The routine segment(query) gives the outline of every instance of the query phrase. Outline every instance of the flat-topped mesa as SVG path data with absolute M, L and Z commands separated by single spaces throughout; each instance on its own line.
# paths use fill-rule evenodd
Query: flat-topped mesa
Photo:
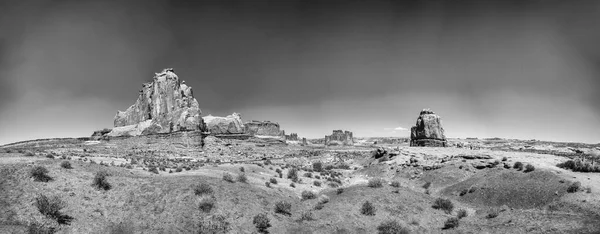
M 419 117 L 417 118 L 416 125 L 411 128 L 411 139 L 410 146 L 419 146 L 442 147 L 446 147 L 447 143 L 446 139 L 442 125 L 440 116 L 436 115 L 434 112 L 429 109 L 423 109 L 420 113 Z
M 211 135 L 230 134 L 245 134 L 245 127 L 240 114 L 235 112 L 225 117 L 220 117 L 211 115 L 203 117 L 204 122 L 206 123 L 207 129 Z
M 342 145 L 352 145 L 354 144 L 353 133 L 349 131 L 335 130 L 334 129 L 332 135 L 327 136 L 326 134 L 325 139 L 325 146 Z
M 285 139 L 285 132 L 281 130 L 280 131 L 280 126 L 278 123 L 267 121 L 259 121 L 254 120 L 247 122 L 244 124 L 246 133 L 253 136 L 274 137 Z
M 192 88 L 186 85 L 185 82 L 180 80 L 172 68 L 166 68 L 161 73 L 156 73 L 152 82 L 144 83 L 137 99 L 136 102 L 125 111 L 118 111 L 114 119 L 114 129 L 108 136 L 131 135 L 141 135 L 157 133 L 166 133 L 178 131 L 200 131 L 204 130 L 204 123 L 201 117 L 201 110 L 197 101 L 193 96 Z

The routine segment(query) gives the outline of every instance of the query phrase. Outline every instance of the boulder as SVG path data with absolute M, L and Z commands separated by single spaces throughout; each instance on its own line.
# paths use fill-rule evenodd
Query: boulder
M 239 113 L 233 113 L 225 117 L 221 117 L 209 115 L 210 116 L 203 117 L 203 121 L 205 122 L 207 130 L 213 135 L 222 134 L 244 134 L 245 128 Z
M 140 135 L 160 133 L 166 133 L 178 131 L 203 131 L 205 127 L 204 120 L 200 117 L 201 110 L 197 101 L 193 96 L 192 88 L 186 85 L 185 82 L 180 80 L 172 68 L 168 68 L 157 74 L 156 72 L 152 82 L 144 83 L 138 97 L 137 101 L 125 111 L 118 111 L 114 119 L 114 128 L 109 135 L 113 136 L 122 135 Z
M 442 147 L 446 147 L 447 143 L 446 138 L 444 134 L 444 130 L 441 123 L 441 118 L 432 111 L 428 109 L 423 109 L 420 113 L 415 126 L 411 128 L 411 141 L 410 146 L 423 146 Z
M 332 135 L 327 136 L 326 134 L 325 139 L 325 145 L 327 146 L 340 145 L 352 145 L 354 144 L 353 133 L 349 131 L 335 130 L 334 130 L 332 134 Z
M 281 130 L 280 129 L 280 125 L 277 123 L 272 122 L 268 121 L 259 121 L 253 120 L 244 124 L 246 133 L 255 136 L 272 137 L 285 138 L 285 132 Z

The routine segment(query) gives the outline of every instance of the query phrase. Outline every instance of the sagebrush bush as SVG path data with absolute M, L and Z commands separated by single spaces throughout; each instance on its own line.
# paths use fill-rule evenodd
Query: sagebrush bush
M 600 165 L 590 160 L 586 160 L 579 158 L 577 158 L 577 159 L 565 161 L 565 162 L 557 164 L 557 167 L 565 169 L 569 169 L 576 172 L 600 172 Z
M 426 182 L 422 187 L 422 188 L 427 189 L 429 189 L 430 185 L 431 187 L 431 182 Z
M 266 187 L 271 188 L 271 183 L 267 181 L 266 180 L 265 185 Z
M 266 214 L 259 214 L 253 217 L 253 223 L 257 229 L 260 233 L 268 233 L 267 229 L 271 227 L 270 221 Z
M 459 226 L 459 219 L 455 217 L 451 217 L 445 221 L 443 229 L 450 229 L 455 228 Z
M 305 174 L 304 172 L 304 177 L 311 178 L 312 178 L 312 173 L 308 172 L 306 172 Z
M 580 187 L 581 187 L 581 183 L 577 181 L 577 182 L 572 183 L 567 189 L 567 192 L 570 193 L 574 193 L 578 191 L 579 191 Z
M 273 184 L 277 184 L 279 182 L 275 179 L 277 178 L 270 178 L 270 181 L 269 182 Z
M 52 176 L 51 178 L 47 173 L 50 172 L 45 167 L 41 166 L 35 166 L 35 167 L 31 169 L 30 173 L 32 177 L 33 177 L 35 181 L 44 182 L 48 182 L 52 180 Z
M 235 181 L 232 175 L 228 173 L 224 173 L 222 179 L 226 181 L 231 183 L 235 183 Z
M 524 166 L 522 162 L 515 162 L 513 166 L 513 168 L 514 168 L 520 171 L 521 170 L 522 170 Z
M 200 200 L 198 208 L 202 211 L 208 213 L 213 209 L 216 205 L 215 206 L 216 201 L 215 197 L 211 197 L 204 197 Z
M 214 191 L 213 190 L 211 186 L 205 183 L 202 183 L 195 185 L 193 189 L 194 189 L 194 194 L 198 196 L 205 195 L 212 195 Z
M 370 216 L 374 216 L 376 211 L 376 209 L 373 205 L 373 204 L 368 201 L 365 201 L 362 205 L 360 211 L 361 214 Z
M 240 182 L 244 183 L 248 183 L 248 180 L 245 174 L 243 173 L 239 174 L 237 177 L 237 181 Z
M 321 182 L 316 180 L 312 182 L 314 183 L 313 184 L 318 187 L 322 186 L 321 185 Z
M 499 212 L 497 211 L 493 211 L 489 213 L 486 215 L 487 220 L 488 219 L 496 218 L 499 214 Z
M 93 186 L 99 189 L 105 190 L 109 190 L 112 187 L 109 182 L 108 182 L 106 177 L 110 175 L 105 171 L 98 171 L 95 175 L 95 176 L 93 180 Z
M 245 172 L 245 168 L 243 167 L 238 168 L 240 169 L 240 172 Z
M 317 172 L 319 172 L 323 171 L 323 166 L 322 162 L 318 161 L 320 162 L 314 162 L 312 166 L 313 166 L 313 170 Z
M 344 189 L 343 188 L 339 188 L 336 190 L 336 194 L 340 194 L 344 192 Z
M 381 224 L 377 226 L 378 234 L 406 234 L 410 233 L 410 230 L 400 225 L 397 221 L 393 220 L 388 220 L 390 221 L 385 221 L 381 223 Z
M 396 188 L 400 187 L 400 182 L 398 181 L 393 181 L 391 184 L 392 187 L 396 187 Z
M 287 174 L 287 178 L 292 180 L 293 182 L 297 182 L 298 180 L 298 170 L 296 168 L 293 168 L 289 169 Z
M 383 179 L 379 178 L 371 178 L 373 179 L 369 179 L 368 183 L 368 187 L 377 188 L 378 188 L 382 187 L 384 183 Z
M 432 207 L 435 209 L 439 209 L 443 210 L 447 213 L 450 214 L 454 208 L 454 206 L 452 202 L 449 199 L 437 198 L 434 203 Z
M 315 220 L 313 216 L 313 213 L 310 211 L 306 211 L 301 214 L 300 222 L 301 221 L 311 221 Z
M 275 213 L 278 213 L 286 215 L 291 216 L 291 211 L 292 207 L 291 203 L 290 203 L 286 201 L 280 201 L 276 203 L 274 209 Z
M 460 219 L 461 219 L 468 216 L 468 215 L 467 211 L 463 209 L 459 209 L 457 212 L 457 218 Z
M 525 168 L 524 172 L 527 173 L 535 170 L 535 167 L 533 165 L 529 164 L 528 163 L 525 167 Z
M 316 194 L 314 192 L 305 190 L 301 194 L 302 200 L 307 200 L 316 198 Z
M 65 207 L 65 203 L 58 197 L 49 197 L 42 194 L 41 194 L 36 197 L 36 200 L 35 205 L 40 213 L 47 217 L 51 219 L 58 220 L 62 215 L 60 211 L 62 209 Z
M 63 168 L 68 169 L 72 169 L 72 166 L 70 162 L 68 161 L 64 161 L 62 162 L 61 162 L 60 166 Z
M 46 157 L 47 158 L 54 159 L 55 157 L 55 156 L 51 154 L 47 154 Z

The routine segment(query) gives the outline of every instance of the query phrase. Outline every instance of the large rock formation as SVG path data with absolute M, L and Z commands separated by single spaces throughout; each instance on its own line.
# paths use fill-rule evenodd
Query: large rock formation
M 411 128 L 411 139 L 410 146 L 423 146 L 442 147 L 446 147 L 447 143 L 442 126 L 441 122 L 441 118 L 429 109 L 423 109 L 420 113 L 415 126 Z
M 278 137 L 283 138 L 285 141 L 285 132 L 281 130 L 280 129 L 280 125 L 277 123 L 272 122 L 268 121 L 259 121 L 254 120 L 247 122 L 244 124 L 246 133 L 255 136 Z
M 185 81 L 181 81 L 171 68 L 168 68 L 159 73 L 155 73 L 153 82 L 144 83 L 142 89 L 136 102 L 125 111 L 118 111 L 114 119 L 114 129 L 107 135 L 112 136 L 133 135 L 131 136 L 159 133 L 166 133 L 178 131 L 193 131 L 204 130 L 205 125 L 201 116 L 201 110 L 197 101 L 193 96 L 192 88 L 186 85 Z
M 334 130 L 332 134 L 333 135 L 327 136 L 326 134 L 325 139 L 325 144 L 326 146 L 339 145 L 352 145 L 354 144 L 353 133 L 349 131 L 335 130 Z
M 204 122 L 206 123 L 207 129 L 210 133 L 214 135 L 225 134 L 245 134 L 245 127 L 243 121 L 242 123 L 241 115 L 237 113 L 232 114 L 225 117 L 210 116 L 203 117 Z
M 286 140 L 291 141 L 299 141 L 298 135 L 296 133 L 292 133 L 289 135 L 285 135 Z

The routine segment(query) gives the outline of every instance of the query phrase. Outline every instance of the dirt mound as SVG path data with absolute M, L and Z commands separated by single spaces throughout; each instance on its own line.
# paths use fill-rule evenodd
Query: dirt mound
M 478 205 L 491 206 L 501 206 L 506 205 L 512 208 L 525 209 L 542 207 L 552 202 L 560 199 L 566 192 L 570 182 L 562 180 L 553 173 L 545 171 L 537 171 L 526 173 L 520 171 L 508 170 L 499 171 L 494 170 L 476 174 L 466 180 L 448 187 L 442 190 L 442 194 L 452 197 L 462 202 Z

